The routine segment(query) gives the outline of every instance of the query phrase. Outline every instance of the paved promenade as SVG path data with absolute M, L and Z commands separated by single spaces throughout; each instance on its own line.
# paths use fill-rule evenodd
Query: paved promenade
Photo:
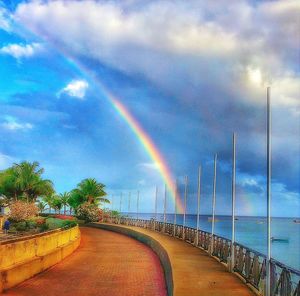
M 257 295 L 235 275 L 227 271 L 226 267 L 210 256 L 204 251 L 178 239 L 147 229 L 137 227 L 109 224 L 109 227 L 130 229 L 137 232 L 142 233 L 156 240 L 167 252 L 171 263 L 174 286 L 174 295 L 177 296 L 251 296 Z
M 50 296 L 72 296 L 145 296 L 166 296 L 166 288 L 162 269 L 159 260 L 152 250 L 143 244 L 133 239 L 123 235 L 108 231 L 90 228 L 81 228 L 82 236 L 81 244 L 77 250 L 71 255 L 55 266 L 35 277 L 4 293 L 4 295 L 17 296 L 33 296 L 37 295 Z

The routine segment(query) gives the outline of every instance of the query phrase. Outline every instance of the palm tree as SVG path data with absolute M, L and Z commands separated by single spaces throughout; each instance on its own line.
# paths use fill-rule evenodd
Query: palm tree
M 1 172 L 0 173 L 0 194 L 4 195 L 11 200 L 24 199 L 28 202 L 36 201 L 39 196 L 51 195 L 50 194 L 54 193 L 53 184 L 50 180 L 44 179 L 43 180 L 42 176 L 44 169 L 39 167 L 39 163 L 37 162 L 29 163 L 31 162 L 22 162 L 19 164 L 15 164 L 11 167 Z
M 62 201 L 58 195 L 54 195 L 52 201 L 52 207 L 56 210 L 54 211 L 60 213 L 60 211 L 63 205 Z
M 69 199 L 71 195 L 70 192 L 66 192 L 59 194 L 59 197 L 62 203 L 64 210 L 64 215 L 66 215 L 66 206 L 69 205 Z
M 46 206 L 46 203 L 42 201 L 39 201 L 37 204 L 37 206 L 39 210 L 40 214 L 41 213 L 45 210 Z
M 15 164 L 13 167 L 14 173 L 16 177 L 15 182 L 16 186 L 20 189 L 27 201 L 27 202 L 36 200 L 38 196 L 48 195 L 54 192 L 53 185 L 51 181 L 46 179 L 42 179 L 42 174 L 44 173 L 44 169 L 39 167 L 39 163 L 37 162 L 29 163 L 31 162 L 22 162 L 19 164 Z
M 69 199 L 69 203 L 71 207 L 75 209 L 80 205 L 85 202 L 87 202 L 91 204 L 99 205 L 99 203 L 109 203 L 111 202 L 107 199 L 103 197 L 106 196 L 106 192 L 104 191 L 105 185 L 96 181 L 94 178 L 89 178 L 83 180 L 78 184 L 76 189 L 72 190 L 71 195 Z
M 19 196 L 23 195 L 22 194 L 22 192 L 20 189 L 16 184 L 16 175 L 15 171 L 12 167 L 7 169 L 0 172 L 0 195 L 5 196 L 8 202 L 12 200 L 17 200 Z
M 53 194 L 49 194 L 51 195 L 47 195 L 42 198 L 45 204 L 47 204 L 49 208 L 49 213 L 51 213 L 51 209 L 53 208 L 53 200 L 55 195 Z

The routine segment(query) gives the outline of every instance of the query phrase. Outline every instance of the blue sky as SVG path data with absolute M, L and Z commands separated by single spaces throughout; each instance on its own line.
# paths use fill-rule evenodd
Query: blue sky
M 158 170 L 123 118 L 117 113 L 94 81 L 99 80 L 126 106 L 152 139 L 166 160 L 174 176 L 179 179 L 181 193 L 184 174 L 190 176 L 188 213 L 195 211 L 197 170 L 200 163 L 203 167 L 202 192 L 202 213 L 210 214 L 211 210 L 213 155 L 218 152 L 217 213 L 230 214 L 231 137 L 234 130 L 238 136 L 237 213 L 248 215 L 264 215 L 266 209 L 265 174 L 266 170 L 265 101 L 266 85 L 272 86 L 273 135 L 273 214 L 277 216 L 300 216 L 300 142 L 300 109 L 299 30 L 297 26 L 300 4 L 297 0 L 274 1 L 205 1 L 141 1 L 137 0 L 117 1 L 58 1 L 0 1 L 0 137 L 0 170 L 20 160 L 38 161 L 46 170 L 46 177 L 52 179 L 58 192 L 70 190 L 83 178 L 94 177 L 105 184 L 110 194 L 123 192 L 126 196 L 130 190 L 134 199 L 136 190 L 141 192 L 141 210 L 148 211 L 154 209 L 154 186 L 159 185 L 159 207 L 162 208 L 163 182 Z M 169 201 L 169 211 L 174 209 Z

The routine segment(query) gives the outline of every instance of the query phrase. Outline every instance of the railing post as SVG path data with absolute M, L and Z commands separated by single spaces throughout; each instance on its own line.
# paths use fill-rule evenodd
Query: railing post
M 139 218 L 139 189 L 137 192 L 137 221 Z
M 177 182 L 177 181 L 176 179 L 175 186 L 175 203 L 174 201 L 175 205 L 174 212 L 173 232 L 173 236 L 175 237 L 176 235 L 176 231 L 177 215 L 177 185 L 178 187 Z
M 158 192 L 158 188 L 156 185 L 155 190 L 155 213 L 154 226 L 154 230 L 156 230 L 157 216 L 157 206 Z
M 267 251 L 266 274 L 266 296 L 271 296 L 271 160 L 272 162 L 271 156 L 272 158 L 271 149 L 271 115 L 270 92 L 270 87 L 267 87 Z
M 187 197 L 187 192 L 188 180 L 188 176 L 185 176 L 185 184 L 184 199 L 184 207 L 183 222 L 183 232 L 182 239 L 185 240 L 185 234 L 186 218 L 186 213 Z
M 165 183 L 164 192 L 164 216 L 163 218 L 164 222 L 163 229 L 163 233 L 165 232 L 166 222 L 166 207 L 167 199 L 166 201 L 167 197 L 167 188 Z
M 232 231 L 231 250 L 231 254 L 230 271 L 232 272 L 234 271 L 235 257 L 234 247 L 235 239 L 235 210 L 236 190 L 236 133 L 233 133 L 232 144 L 232 192 Z
M 129 225 L 130 223 L 130 216 L 129 215 L 130 209 L 131 203 L 130 205 L 131 199 L 131 192 L 129 192 L 128 195 L 128 206 L 127 215 L 126 224 Z
M 198 180 L 197 197 L 197 221 L 196 232 L 196 236 L 195 245 L 198 246 L 199 240 L 199 235 L 198 235 L 200 223 L 200 204 L 201 186 L 201 166 L 199 166 L 198 173 Z
M 217 169 L 217 154 L 215 154 L 214 161 L 214 171 L 213 184 L 213 188 L 212 205 L 212 230 L 211 237 L 210 252 L 211 256 L 213 254 L 214 244 L 214 235 L 215 219 L 215 215 L 216 197 L 216 187 Z
M 114 199 L 114 195 L 112 195 L 111 208 L 111 224 L 113 220 L 113 205 Z
M 119 224 L 121 224 L 121 217 L 122 203 L 122 193 L 121 191 L 120 198 L 120 211 Z

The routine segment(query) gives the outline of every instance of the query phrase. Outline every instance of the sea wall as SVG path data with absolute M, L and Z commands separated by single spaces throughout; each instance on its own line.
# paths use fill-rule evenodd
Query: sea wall
M 66 257 L 76 250 L 80 243 L 80 231 L 78 226 L 64 230 L 60 229 L 30 236 L 15 239 L 4 242 L 0 242 L 0 293 L 4 290 L 8 289 L 37 274 L 45 270 L 61 261 Z

